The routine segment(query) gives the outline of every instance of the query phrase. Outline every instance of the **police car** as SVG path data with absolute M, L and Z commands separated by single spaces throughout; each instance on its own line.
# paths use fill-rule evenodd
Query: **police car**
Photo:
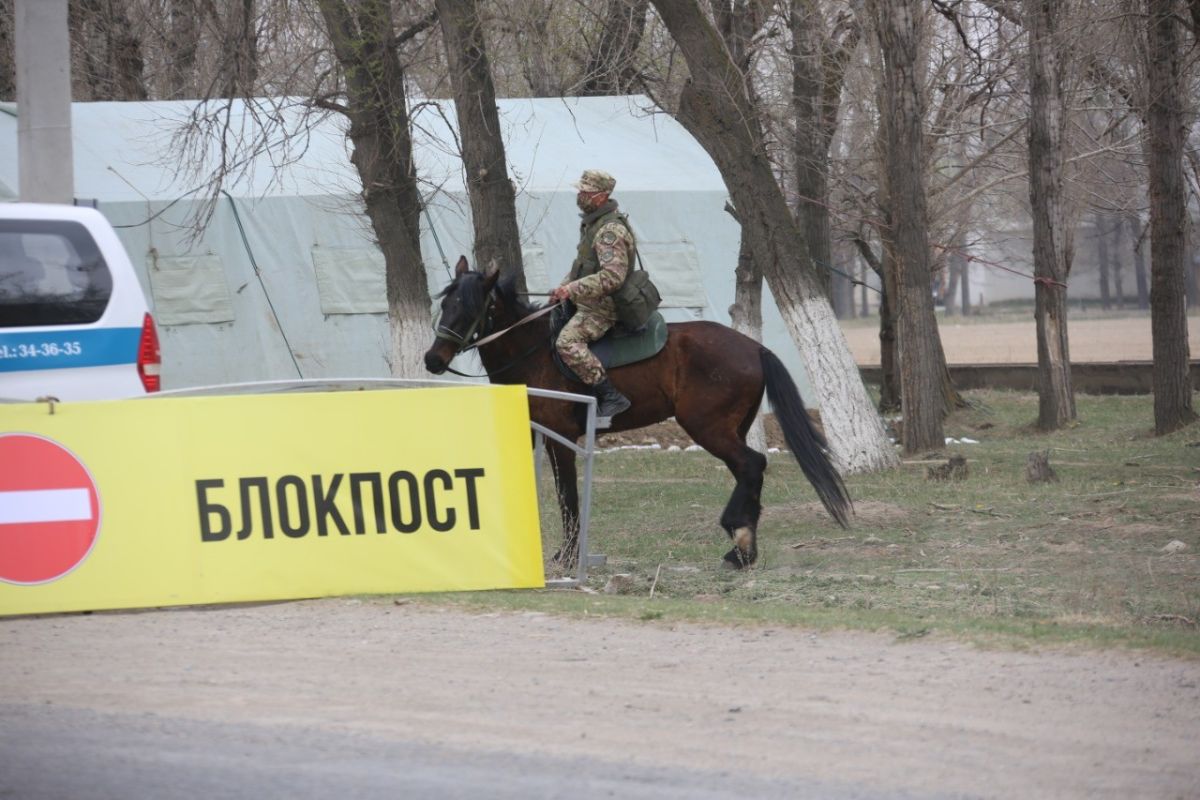
M 0 203 L 0 400 L 36 400 L 50 397 L 61 401 L 124 398 L 159 390 L 161 356 L 156 329 L 135 271 L 113 228 L 99 212 L 90 208 L 49 204 Z

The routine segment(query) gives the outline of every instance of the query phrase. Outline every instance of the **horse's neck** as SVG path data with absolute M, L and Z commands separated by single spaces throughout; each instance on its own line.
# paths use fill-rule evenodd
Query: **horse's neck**
M 505 383 L 527 382 L 526 377 L 539 369 L 549 348 L 549 335 L 548 320 L 544 317 L 522 325 L 517 325 L 523 317 L 506 313 L 495 321 L 496 331 L 512 328 L 496 339 L 479 348 L 481 362 L 489 375 L 499 372 L 495 377 Z

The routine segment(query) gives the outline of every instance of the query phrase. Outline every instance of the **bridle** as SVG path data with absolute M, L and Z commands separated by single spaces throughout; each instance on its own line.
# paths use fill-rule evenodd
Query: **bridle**
M 552 303 L 541 309 L 520 319 L 515 323 L 499 331 L 491 332 L 492 322 L 491 313 L 494 302 L 494 291 L 488 293 L 482 308 L 465 333 L 460 334 L 440 323 L 440 315 L 434 323 L 435 338 L 446 340 L 456 345 L 455 355 L 475 349 L 496 339 L 508 332 L 526 323 L 545 315 L 560 305 L 560 303 Z M 496 376 L 519 364 L 543 346 L 542 342 L 536 342 L 533 346 L 502 367 L 482 375 L 476 375 L 460 372 L 447 364 L 446 371 L 462 377 L 480 378 Z
M 484 335 L 486 329 L 490 329 L 490 314 L 493 303 L 493 292 L 488 292 L 479 314 L 475 317 L 465 333 L 461 335 L 449 328 L 441 324 L 441 317 L 440 313 L 433 326 L 436 338 L 450 341 L 458 347 L 457 353 L 475 347 L 480 336 Z

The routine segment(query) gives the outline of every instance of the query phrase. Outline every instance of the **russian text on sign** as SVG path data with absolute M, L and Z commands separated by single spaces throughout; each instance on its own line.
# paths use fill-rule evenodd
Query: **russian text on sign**
M 261 523 L 262 538 L 273 539 L 276 519 L 282 532 L 289 538 L 303 538 L 313 529 L 312 521 L 315 517 L 317 536 L 327 536 L 331 525 L 344 537 L 351 534 L 336 499 L 346 477 L 355 535 L 366 534 L 368 506 L 376 534 L 391 531 L 413 534 L 424 525 L 437 532 L 448 532 L 456 529 L 464 506 L 469 530 L 481 529 L 478 483 L 485 475 L 484 468 L 461 468 L 453 470 L 431 469 L 420 476 L 406 470 L 393 471 L 385 480 L 381 473 L 371 472 L 311 476 L 311 507 L 309 483 L 297 475 L 285 475 L 274 481 L 274 492 L 269 478 L 259 476 L 236 479 L 240 528 L 235 535 L 238 540 L 249 539 L 254 532 L 255 516 Z M 212 478 L 195 480 L 199 526 L 202 542 L 226 541 L 234 530 L 234 518 L 229 506 L 213 498 L 225 485 L 225 479 Z M 369 495 L 369 504 L 363 501 Z

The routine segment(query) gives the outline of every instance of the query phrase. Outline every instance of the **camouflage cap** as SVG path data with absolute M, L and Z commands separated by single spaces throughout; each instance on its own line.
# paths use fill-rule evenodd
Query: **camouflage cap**
M 588 169 L 583 172 L 579 180 L 572 184 L 573 186 L 581 191 L 592 192 L 611 192 L 615 187 L 616 179 L 604 171 L 593 169 Z

